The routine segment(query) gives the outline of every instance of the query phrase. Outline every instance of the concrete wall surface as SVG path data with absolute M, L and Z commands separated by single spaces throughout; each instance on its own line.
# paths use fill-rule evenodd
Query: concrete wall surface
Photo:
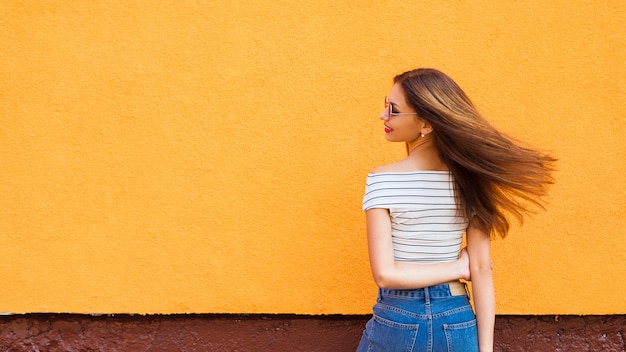
M 560 161 L 546 210 L 511 231 L 510 238 L 493 242 L 498 314 L 555 315 L 626 314 L 626 243 L 626 127 L 624 34 L 625 8 L 623 0 L 492 1 L 329 1 L 223 1 L 22 1 L 0 0 L 0 309 L 4 313 L 118 313 L 163 314 L 194 313 L 369 314 L 376 292 L 369 268 L 361 201 L 367 172 L 404 156 L 404 146 L 386 143 L 379 115 L 395 74 L 418 67 L 436 67 L 456 79 L 488 119 L 501 130 L 533 146 L 553 153 Z
M 35 351 L 99 351 L 114 352 L 155 351 L 267 352 L 353 352 L 358 344 L 363 328 L 369 316 L 240 315 L 172 315 L 134 316 L 122 315 L 97 317 L 80 315 L 52 314 L 28 315 L 0 317 L 0 352 Z M 497 316 L 496 322 L 494 351 L 503 352 L 552 352 L 556 351 L 619 352 L 626 350 L 625 340 L 623 335 L 626 327 L 626 316 Z

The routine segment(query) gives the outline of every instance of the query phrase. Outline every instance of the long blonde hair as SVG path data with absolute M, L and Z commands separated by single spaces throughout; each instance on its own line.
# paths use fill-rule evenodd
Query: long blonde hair
M 552 175 L 556 159 L 549 155 L 540 151 L 521 146 L 495 129 L 488 121 L 484 119 L 461 88 L 449 77 L 440 71 L 432 69 L 417 69 L 397 75 L 393 80 L 403 88 L 408 103 L 419 115 L 433 126 L 432 136 L 440 157 L 453 174 L 457 191 L 457 201 L 472 224 L 492 236 L 499 235 L 505 238 L 510 228 L 509 216 L 513 217 L 523 224 L 524 215 L 533 210 L 535 205 L 543 208 L 541 197 L 547 195 L 547 187 L 554 182 Z

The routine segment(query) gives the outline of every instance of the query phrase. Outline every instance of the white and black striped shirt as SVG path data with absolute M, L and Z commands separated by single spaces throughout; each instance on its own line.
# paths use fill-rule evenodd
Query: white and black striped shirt
M 452 261 L 456 259 L 460 250 L 463 235 L 468 225 L 466 217 L 462 216 L 454 196 L 454 184 L 452 174 L 446 171 L 420 171 L 416 172 L 389 172 L 372 174 L 368 174 L 363 204 L 363 210 L 378 208 L 388 209 L 390 214 L 392 230 L 392 238 L 395 260 L 425 263 Z

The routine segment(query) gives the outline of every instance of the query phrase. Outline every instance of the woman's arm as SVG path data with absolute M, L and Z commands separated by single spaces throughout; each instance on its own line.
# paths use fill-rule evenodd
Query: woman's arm
M 412 289 L 421 288 L 461 279 L 469 279 L 469 265 L 467 253 L 463 250 L 460 257 L 457 261 L 432 264 L 418 264 L 398 262 L 394 260 L 391 232 L 391 221 L 387 209 L 371 209 L 366 211 L 367 229 L 369 254 L 372 273 L 376 283 L 380 288 L 403 289 Z
M 493 351 L 495 315 L 495 294 L 492 273 L 492 264 L 490 256 L 490 238 L 488 234 L 470 225 L 466 233 L 467 237 L 467 249 L 469 256 L 471 278 L 474 304 L 476 312 L 478 331 L 479 351 Z

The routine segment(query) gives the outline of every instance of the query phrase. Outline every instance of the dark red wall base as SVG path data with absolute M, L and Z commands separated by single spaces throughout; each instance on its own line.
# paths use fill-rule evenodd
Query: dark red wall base
M 315 316 L 281 315 L 116 315 L 98 316 L 66 314 L 26 314 L 0 317 L 0 352 L 15 351 L 128 351 L 252 351 L 256 352 L 271 351 L 315 351 L 334 352 L 355 350 L 368 316 Z M 496 351 L 626 351 L 624 334 L 626 326 L 626 315 L 606 316 L 498 316 L 496 320 Z

